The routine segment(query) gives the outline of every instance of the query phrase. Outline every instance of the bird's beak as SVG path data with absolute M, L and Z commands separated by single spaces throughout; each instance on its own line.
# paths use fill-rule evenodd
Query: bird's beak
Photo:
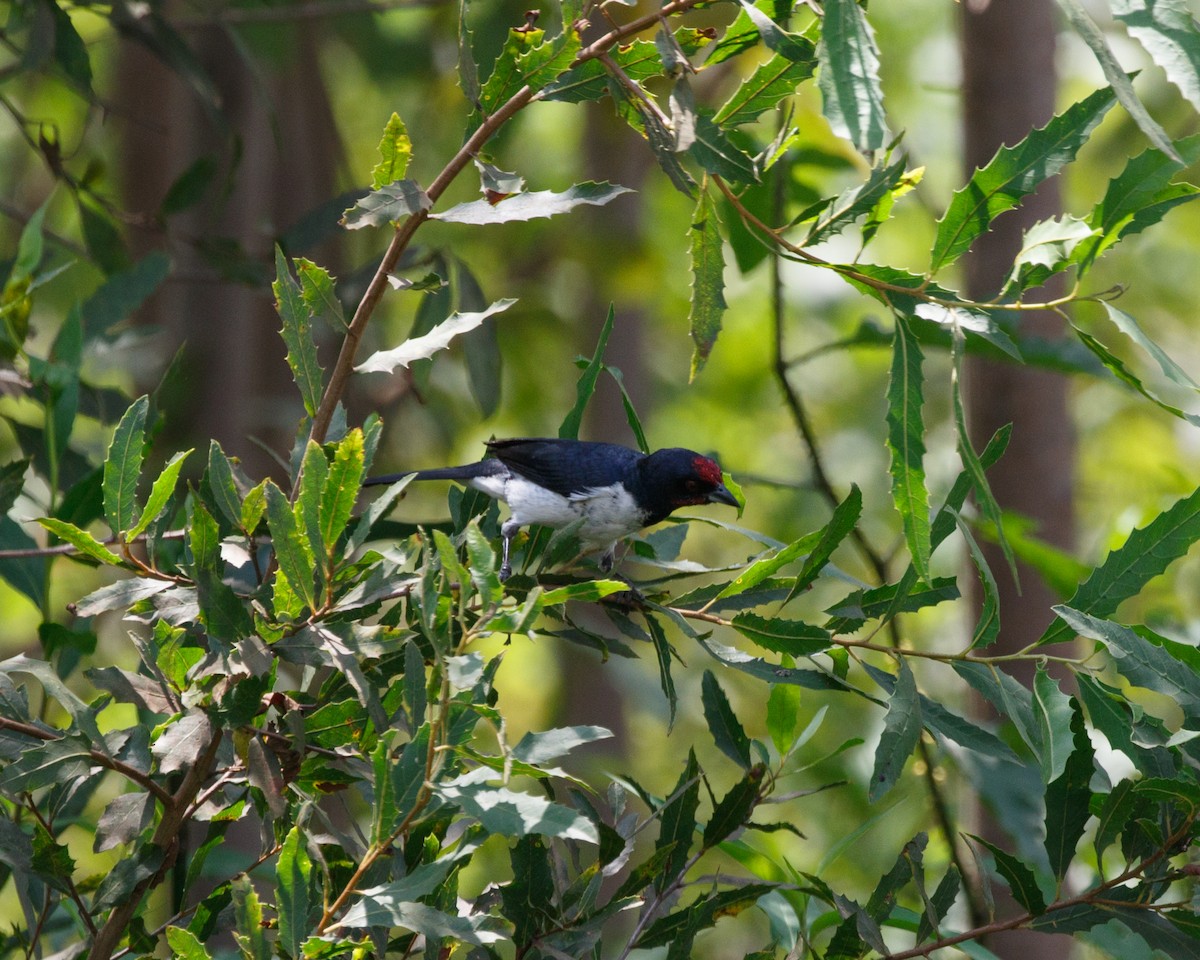
M 709 494 L 706 502 L 711 503 L 720 503 L 738 508 L 739 504 L 737 500 L 733 495 L 723 484 L 720 484 Z

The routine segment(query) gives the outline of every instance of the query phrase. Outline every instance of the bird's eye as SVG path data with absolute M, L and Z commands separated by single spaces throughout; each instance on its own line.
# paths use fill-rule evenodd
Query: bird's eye
M 684 487 L 687 492 L 692 493 L 697 493 L 700 489 L 700 483 L 695 479 L 690 478 L 684 481 Z

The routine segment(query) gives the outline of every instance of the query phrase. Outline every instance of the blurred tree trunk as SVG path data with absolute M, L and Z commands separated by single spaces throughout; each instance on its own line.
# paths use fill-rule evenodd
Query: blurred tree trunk
M 1000 507 L 1034 520 L 1038 536 L 1059 547 L 1070 548 L 1073 537 L 1073 502 L 1074 433 L 1067 404 L 1067 385 L 1063 375 L 999 361 L 973 359 L 967 369 L 969 410 L 977 449 L 1003 424 L 1015 424 L 1007 454 L 988 474 Z M 1001 144 L 1012 145 L 1053 117 L 1057 89 L 1055 65 L 1055 6 L 1052 0 L 968 0 L 962 5 L 963 111 L 965 154 L 968 173 L 986 164 Z M 988 300 L 998 292 L 1019 246 L 1023 231 L 1031 224 L 1062 212 L 1058 182 L 1051 180 L 1017 209 L 1000 217 L 991 230 L 978 239 L 966 261 L 966 286 L 969 297 Z M 1019 564 L 1020 594 L 998 549 L 988 544 L 984 552 L 996 575 L 1003 618 L 997 653 L 1016 651 L 1037 639 L 1053 617 L 1049 607 L 1059 599 L 1033 569 Z M 1003 957 L 1035 960 L 1065 957 L 1071 951 L 1071 939 L 1017 930 L 991 939 L 987 945 Z M 1062 334 L 1063 320 L 1052 314 L 1020 314 L 1021 334 L 1055 339 Z M 1001 843 L 1002 829 L 983 811 L 982 834 Z M 1013 673 L 1028 686 L 1032 684 L 1033 667 L 1025 662 L 1013 665 Z
M 139 219 L 131 239 L 136 255 L 167 246 L 174 262 L 170 279 L 142 313 L 143 320 L 166 330 L 170 353 L 185 343 L 184 396 L 172 420 L 190 442 L 206 447 L 208 438 L 217 438 L 228 453 L 241 457 L 253 476 L 279 472 L 279 466 L 253 440 L 287 456 L 294 439 L 294 425 L 301 411 L 278 332 L 280 323 L 261 281 L 274 275 L 272 247 L 276 238 L 310 208 L 334 195 L 337 130 L 319 71 L 311 23 L 276 28 L 293 41 L 267 65 L 247 63 L 244 49 L 222 25 L 204 25 L 185 30 L 184 37 L 216 87 L 220 100 L 215 110 L 206 108 L 197 92 L 176 72 L 135 43 L 123 44 L 118 65 L 117 112 L 122 118 L 122 204 Z M 170 218 L 165 228 L 155 214 L 173 181 L 198 158 L 210 158 L 218 171 L 199 203 Z

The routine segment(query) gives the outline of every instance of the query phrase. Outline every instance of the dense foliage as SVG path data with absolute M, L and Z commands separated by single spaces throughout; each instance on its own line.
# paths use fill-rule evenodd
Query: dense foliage
M 947 946 L 988 957 L 980 938 L 1013 927 L 1074 934 L 1115 955 L 1158 949 L 1173 957 L 1200 956 L 1194 899 L 1200 654 L 1176 635 L 1113 617 L 1200 538 L 1200 489 L 1149 518 L 1093 568 L 1079 571 L 1045 636 L 1017 654 L 992 655 L 1003 612 L 978 540 L 994 538 L 1012 558 L 986 472 L 1005 452 L 1008 430 L 973 448 L 958 384 L 965 355 L 976 353 L 1121 381 L 1167 414 L 1200 425 L 1090 328 L 1065 345 L 1027 341 L 1021 314 L 1093 300 L 1170 382 L 1200 388 L 1091 277 L 1098 259 L 1200 192 L 1175 177 L 1200 156 L 1200 136 L 1173 141 L 1142 106 L 1099 30 L 1075 0 L 1061 6 L 1099 58 L 1109 85 L 1083 97 L 969 177 L 934 224 L 927 268 L 918 272 L 864 258 L 877 233 L 921 186 L 883 112 L 877 44 L 864 7 L 850 0 L 742 5 L 675 0 L 649 13 L 570 2 L 511 28 L 491 67 L 478 68 L 465 3 L 457 36 L 463 143 L 426 185 L 409 174 L 416 135 L 395 114 L 386 122 L 372 179 L 341 223 L 390 241 L 363 293 L 347 304 L 329 269 L 277 247 L 272 292 L 304 414 L 280 480 L 249 475 L 214 441 L 203 450 L 166 450 L 160 391 L 130 400 L 90 378 L 88 358 L 121 347 L 119 326 L 165 279 L 166 257 L 110 258 L 117 226 L 87 179 L 69 173 L 49 132 L 30 138 L 79 207 L 83 251 L 46 229 L 48 203 L 28 218 L 4 270 L 0 347 L 13 400 L 4 410 L 18 454 L 0 472 L 0 576 L 40 611 L 40 650 L 0 662 L 0 868 L 10 917 L 5 954 L 219 956 L 624 957 L 637 950 L 752 957 L 918 957 Z M 447 525 L 414 528 L 387 519 L 406 481 L 357 506 L 385 427 L 376 415 L 352 424 L 343 401 L 353 373 L 406 370 L 463 345 L 476 398 L 495 398 L 494 339 L 521 292 L 514 277 L 489 278 L 490 301 L 466 264 L 412 255 L 430 222 L 485 229 L 607 204 L 627 191 L 606 181 L 535 191 L 488 156 L 489 144 L 515 117 L 549 102 L 617 111 L 690 203 L 692 377 L 720 347 L 729 250 L 746 272 L 794 261 L 837 276 L 892 317 L 890 331 L 866 323 L 845 345 L 886 342 L 892 353 L 882 425 L 902 559 L 872 548 L 858 486 L 831 498 L 828 522 L 789 542 L 720 522 L 736 561 L 707 567 L 682 552 L 689 519 L 634 537 L 623 567 L 635 583 L 596 577 L 569 529 L 520 539 L 511 581 L 497 577 L 497 506 L 452 490 Z M 697 672 L 707 743 L 681 744 L 671 789 L 654 791 L 628 776 L 584 777 L 567 769 L 572 752 L 611 733 L 591 724 L 507 736 L 510 708 L 494 683 L 506 650 L 506 644 L 571 643 L 655 662 L 671 732 L 683 654 Z M 1118 102 L 1150 141 L 1114 176 L 1094 209 L 1033 226 L 1003 290 L 983 304 L 951 288 L 953 266 L 993 221 L 1070 164 Z M 821 869 L 799 869 L 805 799 L 823 790 L 853 790 L 882 805 L 904 777 L 925 777 L 930 815 L 872 889 L 839 889 Z M 89 54 L 66 4 L 15 2 L 4 31 L 15 75 L 44 70 L 91 96 Z M 792 175 L 810 141 L 790 110 L 815 87 L 830 128 L 861 156 L 861 180 L 834 195 L 807 198 Z M 1172 44 L 1165 70 L 1198 110 L 1200 30 L 1171 5 L 1121 1 L 1112 10 L 1152 52 Z M 934 557 L 946 542 L 964 544 L 983 598 L 969 637 L 953 649 L 914 644 L 905 617 L 941 604 L 968 606 Z M 935 499 L 926 474 L 926 356 L 944 354 L 958 477 Z M 185 72 L 199 69 L 161 8 L 108 10 L 111 25 Z M 959 768 L 1012 835 L 1007 846 L 958 830 L 944 799 L 944 769 Z M 859 703 L 883 725 L 857 784 L 822 780 L 812 746 L 821 728 L 838 728 L 836 753 L 863 751 Z M 360 358 L 359 345 L 384 298 L 413 298 L 417 322 L 406 341 Z M 560 432 L 573 437 L 607 367 L 612 312 L 592 357 L 570 373 L 578 397 Z M 82 565 L 116 571 L 60 608 L 55 580 Z M 97 624 L 110 623 L 136 649 L 136 665 L 95 656 Z M 877 560 L 877 582 L 859 582 L 831 562 L 854 542 Z M 1000 722 L 981 721 L 943 705 L 948 687 L 981 695 Z M 79 296 L 66 266 L 89 254 L 106 275 L 95 291 Z M 742 74 L 727 99 L 705 104 L 706 78 L 735 64 Z M 37 338 L 28 318 L 68 299 L 51 338 Z M 448 205 L 449 186 L 473 171 L 484 198 Z M 747 675 L 760 692 L 753 717 L 726 692 Z M 1037 291 L 1054 274 L 1070 275 L 1070 293 L 1048 303 Z M 341 338 L 338 359 L 323 369 L 317 334 Z M 1006 672 L 1015 661 L 1037 664 L 1031 689 Z M 1128 760 L 1121 773 L 1096 755 L 1101 739 Z M 82 865 L 66 834 L 81 828 L 93 850 Z M 811 600 L 815 585 L 841 597 L 823 612 Z M 624 396 L 631 433 L 646 447 L 638 412 Z M 817 712 L 801 706 L 811 691 L 828 698 Z M 732 925 L 741 939 L 706 945 Z M 246 857 L 225 856 L 234 832 Z

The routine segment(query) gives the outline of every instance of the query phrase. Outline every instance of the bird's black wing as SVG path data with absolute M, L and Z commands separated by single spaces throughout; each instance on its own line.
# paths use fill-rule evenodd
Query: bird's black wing
M 488 441 L 489 453 L 515 473 L 562 496 L 570 496 L 591 488 L 608 486 L 625 479 L 642 455 L 637 451 L 614 444 L 551 438 L 523 438 Z

